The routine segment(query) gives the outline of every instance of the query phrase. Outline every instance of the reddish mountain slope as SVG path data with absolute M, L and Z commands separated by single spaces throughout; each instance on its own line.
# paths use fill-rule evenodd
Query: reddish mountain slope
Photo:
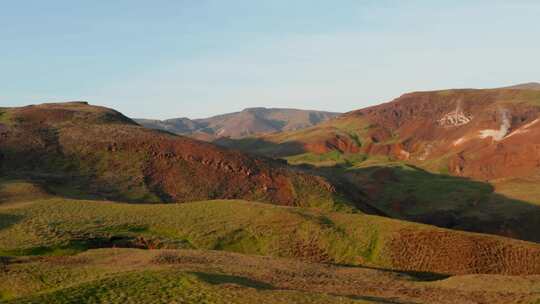
M 206 143 L 157 131 L 145 129 L 116 111 L 79 103 L 47 104 L 17 108 L 0 108 L 0 158 L 2 174 L 45 181 L 52 190 L 77 196 L 90 193 L 98 197 L 119 199 L 129 201 L 156 201 L 179 202 L 219 198 L 239 198 L 288 205 L 320 204 L 328 206 L 333 204 L 333 188 L 321 178 L 310 176 L 292 171 L 280 162 L 258 157 L 251 157 Z
M 516 90 L 456 90 L 450 91 L 417 93 L 407 94 L 390 103 L 350 113 L 351 116 L 364 117 L 376 126 L 368 134 L 368 142 L 363 151 L 376 153 L 381 151 L 380 146 L 386 147 L 383 151 L 397 158 L 420 164 L 434 159 L 442 167 L 447 164 L 450 173 L 482 179 L 523 176 L 531 174 L 540 167 L 540 137 L 536 136 L 540 130 L 539 118 L 540 106 L 540 92 Z M 383 143 L 394 139 L 394 143 Z
M 259 146 L 263 141 L 269 144 L 263 148 L 267 155 L 287 156 L 305 152 L 320 154 L 336 150 L 345 153 L 365 153 L 371 155 L 383 155 L 431 169 L 449 170 L 452 174 L 480 179 L 489 179 L 526 176 L 536 172 L 540 165 L 540 91 L 519 89 L 505 89 L 479 90 L 468 89 L 426 92 L 419 92 L 406 94 L 388 103 L 351 112 L 312 128 L 295 132 L 290 132 L 260 137 Z M 301 151 L 283 151 L 284 146 L 302 147 Z M 257 147 L 249 147 L 245 149 L 257 152 Z
M 539 117 L 540 107 L 540 93 L 535 91 L 509 90 L 456 90 L 452 91 L 428 92 L 407 94 L 390 103 L 350 113 L 349 116 L 368 120 L 372 127 L 367 133 L 368 137 L 362 150 L 369 153 L 386 153 L 396 158 L 420 164 L 434 159 L 441 166 L 447 165 L 450 173 L 482 179 L 488 179 L 529 175 L 539 168 L 540 162 L 540 137 L 536 136 L 540 130 Z

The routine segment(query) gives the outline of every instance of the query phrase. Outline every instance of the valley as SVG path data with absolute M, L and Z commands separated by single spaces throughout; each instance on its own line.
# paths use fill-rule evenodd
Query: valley
M 392 102 L 352 112 L 301 129 L 246 137 L 222 137 L 211 143 L 163 131 L 146 129 L 117 111 L 80 102 L 54 103 L 0 109 L 0 278 L 0 301 L 7 303 L 72 303 L 84 300 L 97 303 L 145 302 L 216 303 L 532 303 L 540 302 L 540 195 L 536 186 L 540 175 L 536 147 L 540 94 L 527 88 L 435 91 L 406 94 Z

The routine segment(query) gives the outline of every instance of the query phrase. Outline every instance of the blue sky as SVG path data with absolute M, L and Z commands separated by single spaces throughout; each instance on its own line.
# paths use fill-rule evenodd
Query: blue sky
M 94 104 L 112 107 L 132 117 L 162 118 L 183 117 L 197 118 L 259 106 L 347 111 L 387 101 L 409 91 L 465 87 L 493 87 L 540 80 L 540 21 L 540 0 L 489 1 L 445 1 L 277 0 L 183 0 L 170 1 L 104 0 L 82 1 L 0 1 L 0 106 L 15 106 L 52 101 L 87 100 Z

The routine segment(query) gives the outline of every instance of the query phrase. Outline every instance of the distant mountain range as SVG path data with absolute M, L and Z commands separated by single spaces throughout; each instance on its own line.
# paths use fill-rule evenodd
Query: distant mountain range
M 223 137 L 237 138 L 278 132 L 299 130 L 313 126 L 330 119 L 339 115 L 339 113 L 309 110 L 258 107 L 244 109 L 243 111 L 225 114 L 202 119 L 176 118 L 164 120 L 140 119 L 135 119 L 135 121 L 147 128 L 158 129 L 181 135 L 185 135 L 199 139 L 208 141 Z

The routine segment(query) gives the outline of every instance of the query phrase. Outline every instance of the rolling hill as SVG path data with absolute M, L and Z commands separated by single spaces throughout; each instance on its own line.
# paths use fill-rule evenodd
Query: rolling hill
M 298 130 L 310 127 L 325 121 L 338 115 L 340 113 L 306 110 L 272 108 L 247 108 L 242 111 L 201 119 L 176 118 L 164 120 L 136 119 L 134 120 L 147 128 L 165 130 L 176 134 L 188 136 L 208 141 L 223 137 L 238 138 L 269 133 Z
M 38 260 L 25 258 L 13 259 L 6 267 L 10 275 L 0 274 L 0 289 L 10 296 L 4 298 L 4 303 L 78 303 L 85 302 L 108 303 L 246 303 L 307 303 L 410 303 L 451 304 L 458 303 L 477 304 L 481 303 L 500 304 L 535 304 L 540 298 L 537 292 L 539 285 L 538 276 L 505 276 L 485 275 L 441 276 L 435 279 L 412 273 L 395 272 L 364 267 L 333 266 L 281 258 L 272 258 L 215 251 L 191 250 L 157 250 L 117 249 L 95 249 L 73 256 L 46 257 Z
M 72 199 L 49 193 L 40 185 L 18 180 L 0 180 L 0 197 L 9 198 L 0 202 L 0 302 L 5 303 L 77 303 L 81 301 L 103 303 L 167 303 L 173 301 L 188 303 L 254 303 L 457 303 L 533 303 L 539 299 L 540 245 L 501 237 L 456 231 L 382 217 L 357 213 L 346 213 L 232 200 L 192 202 L 183 204 L 131 204 L 109 201 Z
M 130 119 L 113 110 L 89 105 L 83 102 L 35 105 L 19 108 L 0 108 L 0 166 L 2 175 L 40 182 L 48 187 L 50 191 L 57 192 L 67 196 L 112 199 L 130 202 L 182 202 L 205 199 L 246 199 L 288 205 L 303 205 L 316 204 L 332 207 L 338 199 L 332 186 L 322 178 L 311 176 L 292 170 L 282 163 L 266 158 L 249 156 L 185 137 L 173 135 L 169 133 L 143 128 Z

